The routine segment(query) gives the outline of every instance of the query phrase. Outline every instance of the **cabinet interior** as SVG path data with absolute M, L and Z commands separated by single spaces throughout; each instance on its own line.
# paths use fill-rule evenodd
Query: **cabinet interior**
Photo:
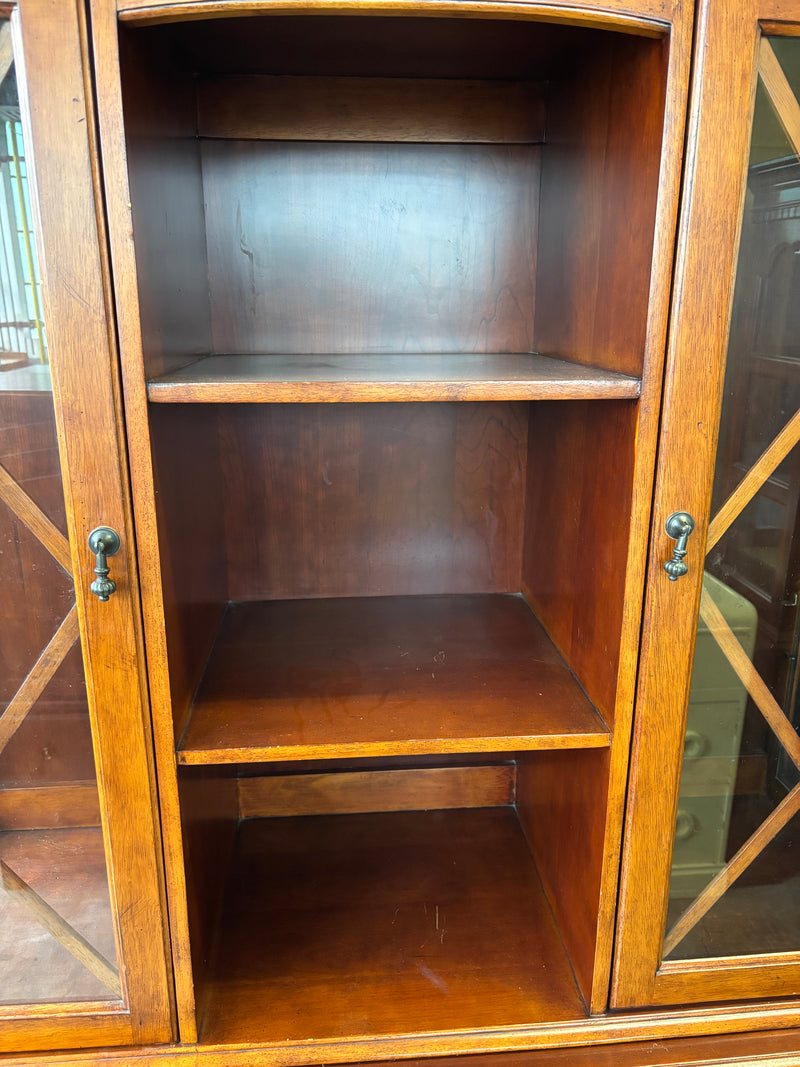
M 547 22 L 316 14 L 120 26 L 120 55 L 171 701 L 178 763 L 195 990 L 203 1040 L 259 1043 L 556 1022 L 584 1017 L 594 984 L 600 888 L 636 454 L 637 401 L 644 360 L 667 60 L 665 39 Z

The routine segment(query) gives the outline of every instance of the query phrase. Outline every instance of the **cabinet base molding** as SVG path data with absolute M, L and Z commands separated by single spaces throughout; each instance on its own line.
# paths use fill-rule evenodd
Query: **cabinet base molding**
M 277 1047 L 224 1047 L 192 1044 L 119 1049 L 109 1048 L 61 1053 L 0 1057 L 2 1067 L 221 1067 L 303 1067 L 314 1064 L 351 1063 L 358 1067 L 367 1062 L 403 1060 L 407 1067 L 458 1067 L 452 1057 L 473 1053 L 470 1067 L 712 1067 L 724 1065 L 728 1067 L 800 1067 L 800 1030 L 794 1028 L 757 1030 L 760 1025 L 790 1027 L 797 1019 L 797 1011 L 771 1008 L 758 1014 L 726 1011 L 705 1014 L 678 1012 L 655 1021 L 652 1015 L 595 1019 L 582 1026 L 550 1028 L 535 1037 L 517 1031 L 464 1035 L 437 1035 L 413 1039 L 287 1044 Z M 540 1041 L 552 1047 L 534 1047 Z M 691 1036 L 702 1028 L 706 1034 Z

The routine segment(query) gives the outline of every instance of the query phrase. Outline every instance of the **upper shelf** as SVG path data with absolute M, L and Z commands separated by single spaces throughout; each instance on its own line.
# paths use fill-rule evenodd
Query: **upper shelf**
M 501 400 L 582 399 L 636 399 L 640 391 L 640 380 L 615 372 L 581 365 L 535 353 L 509 354 L 438 354 L 363 355 L 355 354 L 293 355 L 211 355 L 148 382 L 148 398 L 154 403 L 210 403 Z

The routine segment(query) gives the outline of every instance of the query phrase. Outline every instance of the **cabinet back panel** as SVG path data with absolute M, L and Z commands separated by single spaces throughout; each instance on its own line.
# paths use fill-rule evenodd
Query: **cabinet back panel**
M 491 145 L 288 143 L 226 140 L 202 142 L 213 340 L 216 352 L 326 353 L 475 352 L 531 351 L 533 342 L 540 148 L 528 145 Z
M 326 405 L 240 405 L 220 409 L 228 590 L 230 600 L 283 598 L 519 591 L 527 433 L 527 404 L 516 402 L 481 403 Z
M 428 79 L 253 75 L 207 78 L 198 82 L 198 132 L 201 137 L 254 139 L 258 140 L 435 143 L 540 143 L 544 137 L 544 106 L 539 83 L 506 80 L 491 82 L 437 77 Z
M 661 41 L 615 37 L 608 48 L 594 52 L 576 80 L 556 82 L 551 88 L 547 124 L 547 144 L 543 154 L 536 346 L 540 351 L 637 376 L 642 373 L 647 338 L 648 310 L 665 98 L 667 46 Z

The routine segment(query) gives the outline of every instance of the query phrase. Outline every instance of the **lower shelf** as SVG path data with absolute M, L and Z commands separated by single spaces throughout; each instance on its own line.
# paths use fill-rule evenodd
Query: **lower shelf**
M 488 752 L 609 746 L 609 731 L 521 595 L 487 594 L 483 595 L 408 596 L 250 602 L 232 605 L 223 622 L 177 755 L 181 764 L 214 764 L 366 756 Z
M 201 1002 L 206 1005 L 201 1027 L 203 1042 L 235 1045 L 439 1032 L 582 1019 L 587 1014 L 513 807 L 445 811 L 321 816 L 246 820 L 240 826 L 210 980 Z

